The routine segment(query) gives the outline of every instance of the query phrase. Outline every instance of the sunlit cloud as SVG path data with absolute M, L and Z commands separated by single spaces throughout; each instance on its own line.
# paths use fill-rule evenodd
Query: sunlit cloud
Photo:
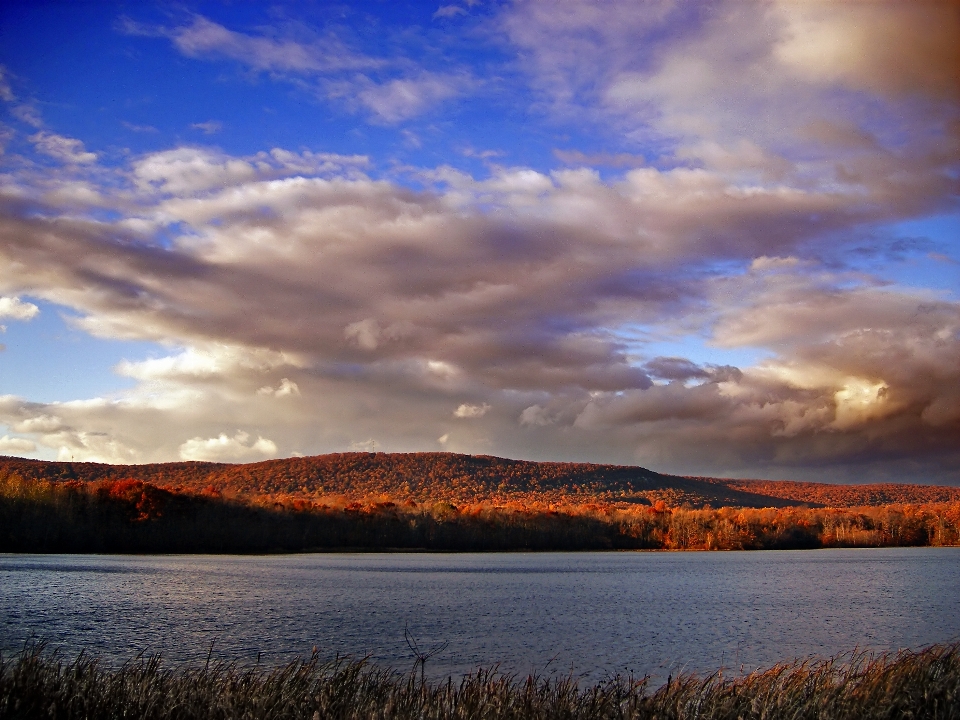
M 239 431 L 232 438 L 223 433 L 215 438 L 203 439 L 199 437 L 193 438 L 183 443 L 179 450 L 181 460 L 187 460 L 218 462 L 240 462 L 275 456 L 277 452 L 277 446 L 270 440 L 260 437 L 253 441 L 247 433 Z
M 0 297 L 0 319 L 5 318 L 21 321 L 28 321 L 37 316 L 40 312 L 38 306 L 32 303 L 22 301 L 17 297 Z

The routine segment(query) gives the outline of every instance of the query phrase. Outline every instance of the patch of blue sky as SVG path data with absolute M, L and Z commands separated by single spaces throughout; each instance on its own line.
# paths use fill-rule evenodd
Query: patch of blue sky
M 314 14 L 369 58 L 389 57 L 392 45 L 410 61 L 364 70 L 371 83 L 386 83 L 422 72 L 462 74 L 466 86 L 454 96 L 436 101 L 409 117 L 392 120 L 380 118 L 356 100 L 354 88 L 341 98 L 328 98 L 324 73 L 270 72 L 252 69 L 240 61 L 184 56 L 168 37 L 124 34 L 122 26 L 126 18 L 147 28 L 183 26 L 201 15 L 224 23 L 230 31 L 260 34 L 264 25 L 278 19 L 244 6 L 233 7 L 224 19 L 220 4 L 200 5 L 195 14 L 168 14 L 144 4 L 125 16 L 122 5 L 80 3 L 66 6 L 19 6 L 5 11 L 8 24 L 26 30 L 7 37 L 0 58 L 17 77 L 29 78 L 30 87 L 18 88 L 26 97 L 41 98 L 39 109 L 46 124 L 56 133 L 83 138 L 88 150 L 101 154 L 101 162 L 124 162 L 128 157 L 181 144 L 213 145 L 231 154 L 245 155 L 277 147 L 369 155 L 375 165 L 397 162 L 430 167 L 447 162 L 478 173 L 486 163 L 527 166 L 546 171 L 562 165 L 553 150 L 576 146 L 582 155 L 615 156 L 638 152 L 619 133 L 601 128 L 583 129 L 580 122 L 556 117 L 531 117 L 548 111 L 531 109 L 531 98 L 517 90 L 517 79 L 505 52 L 485 41 L 465 42 L 463 33 L 456 33 L 457 44 L 448 41 L 441 21 L 434 20 L 435 4 L 408 3 L 402 11 L 373 2 L 368 8 L 377 14 L 364 31 L 336 24 L 337 12 L 314 9 Z M 399 12 L 407 29 L 398 33 L 389 17 Z M 600 161 L 601 173 L 615 175 L 623 171 Z M 322 39 L 322 30 L 308 32 L 304 42 Z M 366 8 L 353 6 L 348 14 L 365 13 Z M 31 52 L 34 47 L 48 47 L 48 53 Z M 17 16 L 29 12 L 29 23 Z
M 254 6 L 231 6 L 228 13 L 219 2 L 195 5 L 191 14 L 144 3 L 132 8 L 110 3 L 79 3 L 65 6 L 17 5 L 2 11 L 8 25 L 24 30 L 7 37 L 0 58 L 16 77 L 29 78 L 30 87 L 15 87 L 25 98 L 40 98 L 39 111 L 50 131 L 81 139 L 103 164 L 125 164 L 134 156 L 182 145 L 212 146 L 232 155 L 249 155 L 276 147 L 370 156 L 372 176 L 391 174 L 392 166 L 433 167 L 448 163 L 482 179 L 493 165 L 532 167 L 542 172 L 581 164 L 595 167 L 604 180 L 617 180 L 629 167 L 658 152 L 657 148 L 641 148 L 611 127 L 584 127 L 581 119 L 552 115 L 548 108 L 535 108 L 504 47 L 489 42 L 489 32 L 448 32 L 453 23 L 477 25 L 478 19 L 461 13 L 449 19 L 434 18 L 437 4 L 417 2 L 385 5 L 377 2 L 335 6 L 324 4 L 298 7 L 296 22 Z M 224 24 L 230 32 L 318 43 L 330 31 L 358 54 L 371 58 L 393 58 L 381 67 L 363 69 L 371 84 L 416 77 L 421 71 L 462 76 L 465 85 L 454 96 L 431 103 L 410 116 L 392 120 L 380 118 L 357 99 L 355 86 L 343 97 L 331 98 L 323 82 L 344 78 L 335 73 L 256 70 L 236 59 L 189 57 L 180 52 L 168 36 L 131 34 L 122 28 L 128 20 L 148 29 L 183 27 L 201 17 Z M 394 180 L 416 187 L 415 177 L 401 175 Z M 359 15 L 370 16 L 366 23 L 346 22 Z M 562 156 L 565 148 L 578 148 L 575 154 Z M 273 34 L 263 28 L 274 24 Z
M 40 313 L 29 321 L 23 322 L 4 318 L 6 332 L 0 334 L 0 342 L 6 347 L 0 354 L 0 395 L 14 395 L 36 402 L 57 402 L 114 396 L 133 387 L 137 381 L 117 374 L 111 369 L 122 360 L 135 360 L 166 353 L 168 349 L 151 342 L 100 339 L 72 326 L 68 319 L 77 315 L 64 307 L 22 295 L 20 300 L 32 302 L 40 308 Z
M 719 366 L 730 365 L 741 369 L 754 366 L 773 355 L 768 349 L 750 346 L 731 348 L 719 347 L 711 344 L 709 338 L 696 334 L 668 334 L 638 325 L 621 327 L 613 333 L 615 339 L 624 345 L 633 365 L 639 366 L 658 357 L 683 358 L 701 366 Z
M 865 263 L 869 268 L 885 279 L 906 287 L 921 288 L 943 293 L 953 299 L 960 297 L 960 213 L 933 216 L 901 222 L 884 228 L 892 237 L 891 250 L 882 260 Z

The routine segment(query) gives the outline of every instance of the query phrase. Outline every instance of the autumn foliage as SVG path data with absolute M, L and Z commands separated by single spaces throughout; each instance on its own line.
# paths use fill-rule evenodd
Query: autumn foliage
M 601 502 L 568 503 L 508 502 L 452 503 L 448 501 L 421 502 L 385 497 L 347 501 L 338 497 L 313 500 L 297 496 L 226 497 L 211 485 L 197 490 L 164 488 L 136 479 L 55 482 L 7 476 L 0 481 L 0 552 L 263 552 L 337 549 L 544 550 L 621 549 L 768 549 L 945 545 L 960 545 L 960 503 L 897 504 L 851 508 L 696 508 L 671 506 L 662 500 L 650 505 Z
M 363 501 L 380 497 L 420 503 L 447 502 L 458 505 L 469 504 L 578 505 L 598 502 L 620 506 L 647 505 L 662 502 L 671 507 L 693 506 L 765 508 L 797 506 L 822 507 L 854 507 L 874 505 L 960 502 L 960 488 L 901 484 L 843 485 L 669 476 L 640 467 L 578 463 L 534 462 L 448 453 L 416 453 L 396 454 L 359 452 L 273 460 L 247 464 L 184 462 L 125 466 L 94 463 L 50 462 L 0 456 L 0 477 L 15 475 L 25 480 L 84 483 L 134 479 L 157 486 L 195 493 L 200 491 L 253 501 L 273 497 L 283 502 L 296 497 L 308 502 Z

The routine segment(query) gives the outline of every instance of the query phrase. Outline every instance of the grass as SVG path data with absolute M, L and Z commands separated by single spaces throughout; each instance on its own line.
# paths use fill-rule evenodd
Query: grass
M 585 718 L 724 718 L 748 720 L 755 718 L 960 718 L 960 645 L 955 644 L 874 656 L 862 652 L 826 660 L 795 661 L 731 678 L 719 672 L 707 677 L 684 674 L 655 689 L 646 680 L 620 677 L 582 688 L 570 677 L 517 677 L 483 669 L 456 682 L 424 683 L 416 673 L 405 676 L 359 661 L 342 658 L 323 663 L 317 655 L 273 670 L 207 662 L 206 667 L 167 669 L 159 656 L 134 660 L 117 669 L 108 669 L 97 660 L 83 655 L 67 663 L 40 645 L 26 648 L 14 658 L 0 659 L 0 718 L 106 718 L 249 719 L 300 718 L 311 720 L 334 718 L 461 718 L 572 719 Z

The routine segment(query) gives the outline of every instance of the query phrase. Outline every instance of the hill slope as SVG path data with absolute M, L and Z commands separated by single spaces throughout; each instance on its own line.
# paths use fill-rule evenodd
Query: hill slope
M 668 505 L 759 507 L 784 507 L 798 505 L 845 507 L 895 503 L 960 502 L 960 488 L 901 484 L 851 485 L 681 477 L 660 474 L 641 467 L 576 463 L 534 462 L 447 453 L 344 453 L 243 464 L 184 462 L 138 465 L 113 465 L 94 463 L 52 462 L 0 456 L 0 476 L 17 475 L 24 479 L 95 481 L 133 478 L 156 485 L 197 490 L 212 488 L 224 494 L 245 497 L 279 496 L 313 498 L 336 496 L 348 501 L 379 496 L 422 502 L 447 501 L 458 504 L 484 502 L 601 502 L 623 504 L 644 504 L 663 501 Z

